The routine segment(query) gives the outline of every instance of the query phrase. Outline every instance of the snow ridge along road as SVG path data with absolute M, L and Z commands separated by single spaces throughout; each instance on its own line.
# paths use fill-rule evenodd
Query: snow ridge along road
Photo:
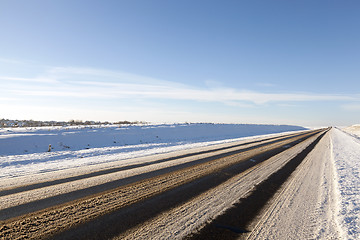
M 229 149 L 222 149 L 165 161 L 118 171 L 113 172 L 55 184 L 36 185 L 36 187 L 9 192 L 1 197 L 3 208 L 1 212 L 2 226 L 0 230 L 0 237 L 7 239 L 20 239 L 25 236 L 32 238 L 45 238 L 50 237 L 69 238 L 82 236 L 86 238 L 100 238 L 93 231 L 103 237 L 109 237 L 129 233 L 133 234 L 142 224 L 184 204 L 195 203 L 204 196 L 213 197 L 208 191 L 218 191 L 218 187 L 236 178 L 251 175 L 254 180 L 248 183 L 246 194 L 254 187 L 254 183 L 258 184 L 280 168 L 286 163 L 285 157 L 275 160 L 270 156 L 282 154 L 289 157 L 312 143 L 321 131 L 311 131 L 301 135 L 297 134 L 245 144 L 240 144 Z M 154 207 L 154 202 L 158 209 L 141 218 L 136 219 L 128 225 L 124 225 L 121 231 L 117 228 L 111 227 L 113 222 L 121 219 L 137 209 Z M 175 205 L 167 208 L 162 206 L 164 196 L 175 196 L 180 194 L 183 200 L 175 201 Z M 185 236 L 205 221 L 199 221 L 182 230 L 177 236 Z M 76 185 L 76 181 L 84 181 L 74 188 L 79 189 L 84 193 L 89 190 L 86 194 L 78 196 L 70 201 L 63 199 L 77 194 L 71 186 Z M 45 209 L 30 208 L 39 204 L 35 201 L 55 201 L 56 205 L 52 204 Z M 81 184 L 95 178 L 91 186 L 79 187 Z M 112 182 L 117 183 L 104 189 L 104 182 L 109 182 L 109 175 Z M 203 220 L 207 221 L 214 214 L 218 214 L 218 210 L 206 216 Z M 128 179 L 132 177 L 130 182 L 115 182 L 120 179 Z M 259 170 L 261 165 L 263 169 L 269 169 L 266 174 Z M 90 187 L 102 186 L 94 192 Z M 223 206 L 222 211 L 231 206 L 231 200 L 229 205 Z M 10 215 L 16 210 L 21 214 Z M 84 230 L 90 235 L 83 235 Z M 104 230 L 101 225 L 108 226 Z M 50 188 L 56 188 L 59 193 Z M 233 198 L 239 199 L 239 195 Z M 37 204 L 31 205 L 34 201 Z M 63 194 L 68 194 L 65 198 Z M 104 176 L 108 177 L 101 180 Z
M 343 239 L 360 239 L 360 138 L 352 136 L 336 128 L 331 132 L 332 154 L 336 172 L 336 176 L 335 176 L 337 188 L 337 196 L 339 208 L 337 214 L 337 221 L 341 230 L 341 235 Z M 359 125 L 357 125 L 355 129 L 359 132 Z

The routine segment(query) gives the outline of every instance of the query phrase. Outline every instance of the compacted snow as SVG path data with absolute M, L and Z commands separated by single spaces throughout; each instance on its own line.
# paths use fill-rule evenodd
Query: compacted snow
M 338 187 L 338 198 L 339 204 L 338 220 L 339 224 L 343 231 L 343 239 L 360 239 L 360 140 L 338 129 L 334 129 L 332 132 L 333 157 L 335 165 L 336 178 Z
M 115 125 L 105 126 L 86 126 L 19 128 L 6 128 L 0 129 L 0 179 L 29 175 L 103 163 L 144 156 L 218 144 L 256 136 L 294 131 L 305 130 L 304 127 L 283 125 L 258 125 L 236 124 L 163 124 L 159 125 L 137 125 L 119 126 Z

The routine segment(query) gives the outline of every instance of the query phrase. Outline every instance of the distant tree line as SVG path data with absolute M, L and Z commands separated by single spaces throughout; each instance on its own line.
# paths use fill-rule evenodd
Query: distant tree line
M 1 128 L 8 127 L 32 127 L 53 126 L 71 126 L 92 125 L 97 125 L 124 124 L 144 124 L 147 122 L 139 121 L 122 121 L 112 122 L 104 121 L 106 122 L 96 121 L 84 121 L 80 120 L 58 121 L 46 121 L 24 120 L 18 120 L 0 119 L 0 126 Z

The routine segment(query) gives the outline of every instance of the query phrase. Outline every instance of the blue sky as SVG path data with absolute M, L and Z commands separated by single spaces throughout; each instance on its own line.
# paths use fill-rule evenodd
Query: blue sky
M 210 122 L 295 124 L 309 126 L 349 125 L 360 122 L 360 13 L 360 3 L 356 1 L 163 1 L 91 1 L 1 0 L 0 8 L 0 118 L 48 120 L 137 120 L 153 122 Z

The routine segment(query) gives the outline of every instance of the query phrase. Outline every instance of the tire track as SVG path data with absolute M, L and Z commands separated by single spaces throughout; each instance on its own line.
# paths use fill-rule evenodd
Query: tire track
M 263 182 L 256 186 L 255 190 L 248 196 L 239 200 L 236 204 L 203 228 L 199 232 L 192 235 L 186 239 L 238 239 L 240 234 L 249 232 L 246 227 L 252 220 L 258 216 L 260 212 L 267 203 L 274 195 L 276 192 L 289 177 L 294 170 L 299 166 L 302 161 L 315 147 L 328 130 L 328 129 L 319 135 L 314 142 L 313 142 L 300 153 L 279 170 L 273 174 Z
M 290 236 L 294 239 L 339 239 L 334 213 L 335 199 L 333 195 L 334 183 L 332 173 L 331 152 L 330 133 L 321 138 L 320 145 L 312 151 L 295 171 L 292 175 L 290 180 L 285 183 L 263 212 L 261 218 L 255 220 L 249 226 L 252 230 L 246 239 L 282 239 Z

